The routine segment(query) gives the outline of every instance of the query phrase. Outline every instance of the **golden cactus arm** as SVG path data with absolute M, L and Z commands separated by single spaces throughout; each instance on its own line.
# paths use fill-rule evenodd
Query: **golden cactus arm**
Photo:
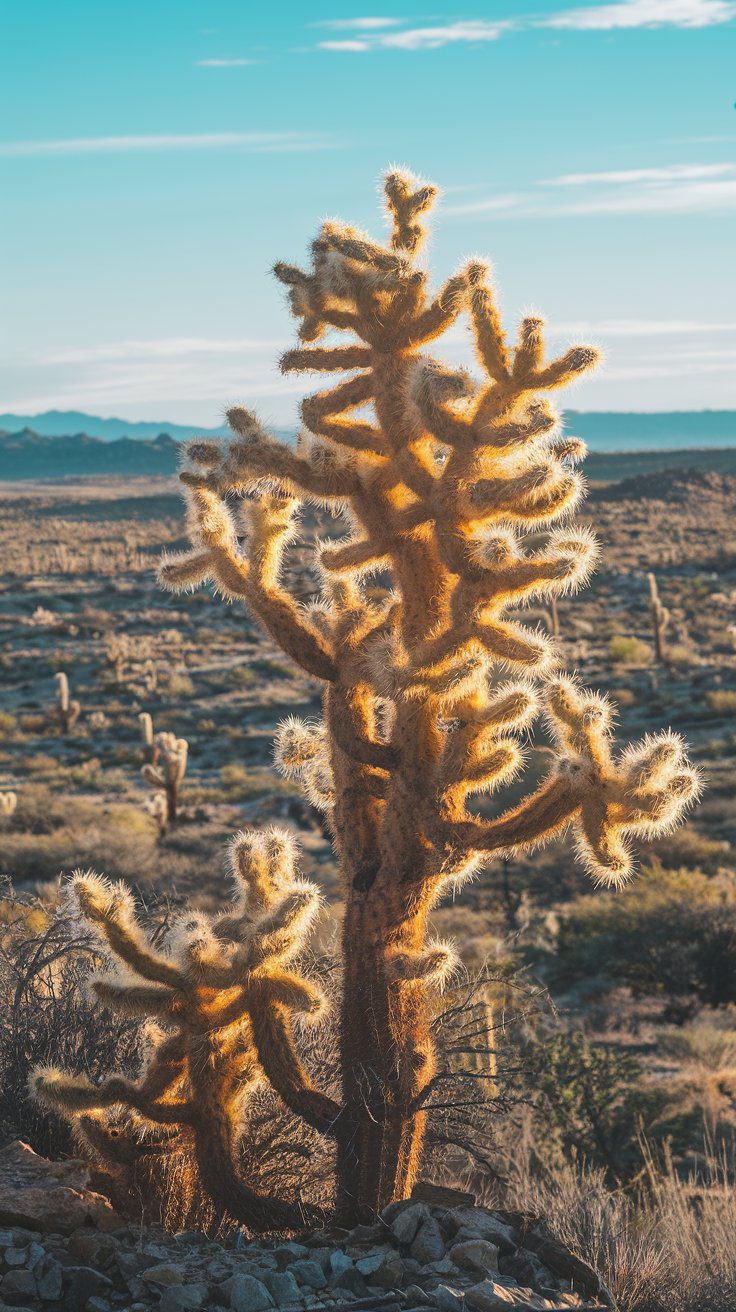
M 307 1123 L 325 1135 L 335 1135 L 341 1108 L 339 1103 L 313 1086 L 297 1052 L 288 1013 L 283 1005 L 268 1001 L 263 1007 L 254 1008 L 252 1015 L 253 1038 L 260 1063 L 270 1083 L 287 1107 Z
M 496 304 L 492 288 L 485 284 L 481 284 L 473 289 L 470 302 L 471 316 L 477 354 L 480 362 L 490 377 L 500 383 L 508 382 L 510 375 L 510 359 L 505 335 Z
M 447 281 L 429 306 L 412 319 L 411 323 L 399 332 L 397 339 L 397 346 L 404 349 L 418 347 L 436 339 L 452 325 L 466 305 L 469 291 L 485 270 L 485 266 L 471 260 L 465 267 Z
M 332 735 L 343 752 L 354 762 L 384 770 L 389 770 L 396 764 L 396 753 L 389 744 L 376 741 L 371 732 L 373 716 L 369 706 L 373 690 L 368 683 L 357 683 L 351 686 L 332 685 L 328 691 L 325 712 Z
M 320 550 L 320 562 L 330 573 L 356 573 L 379 567 L 390 562 L 391 554 L 388 546 L 382 548 L 370 538 L 350 541 L 342 545 L 325 545 Z
M 92 987 L 100 1001 L 127 1014 L 148 1017 L 154 1015 L 166 1018 L 172 1014 L 180 995 L 176 991 L 159 986 L 130 984 L 105 977 L 93 980 Z
M 426 230 L 419 217 L 430 208 L 439 193 L 433 184 L 421 184 L 412 190 L 412 183 L 408 177 L 400 171 L 388 173 L 385 182 L 385 193 L 387 206 L 392 223 L 391 245 L 394 250 L 404 251 L 413 255 L 422 243 L 426 234 Z
M 440 832 L 448 843 L 465 851 L 489 852 L 519 850 L 554 837 L 579 814 L 583 798 L 582 790 L 566 777 L 555 773 L 543 783 L 538 790 L 518 805 L 491 821 L 462 821 L 442 827 Z
M 356 345 L 330 348 L 297 348 L 285 352 L 280 359 L 281 372 L 338 371 L 369 368 L 372 356 L 369 347 Z
M 544 352 L 543 320 L 536 317 L 526 317 L 520 325 L 518 341 L 514 354 L 512 376 L 515 383 L 525 384 L 527 380 L 532 379 L 536 376 L 542 364 Z
M 77 877 L 73 884 L 73 892 L 82 914 L 106 942 L 113 953 L 144 979 L 160 985 L 168 985 L 175 989 L 181 988 L 184 982 L 182 974 L 170 960 L 154 950 L 135 918 L 130 894 L 125 889 L 111 889 L 101 881 L 88 877 Z
M 342 389 L 337 388 L 328 393 L 318 393 L 304 400 L 301 410 L 303 420 L 311 432 L 326 438 L 330 441 L 373 459 L 375 463 L 386 456 L 386 444 L 379 429 L 367 422 L 334 417 L 341 410 L 339 393 Z M 360 375 L 357 381 L 361 382 L 361 388 L 353 391 L 365 391 Z
M 218 490 L 225 475 L 225 489 L 249 491 L 264 479 L 276 482 L 292 495 L 308 494 L 327 500 L 344 500 L 358 492 L 360 485 L 357 475 L 349 468 L 318 469 L 284 445 L 273 441 L 260 443 L 232 443 L 222 472 L 200 473 L 186 469 L 181 471 L 180 479 L 187 487 Z
M 529 384 L 531 390 L 552 389 L 565 386 L 583 373 L 595 366 L 599 359 L 599 353 L 594 347 L 578 345 L 571 348 L 564 355 L 533 374 Z

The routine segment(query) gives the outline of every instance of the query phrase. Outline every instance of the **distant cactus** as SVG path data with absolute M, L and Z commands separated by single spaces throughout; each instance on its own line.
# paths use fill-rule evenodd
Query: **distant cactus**
M 284 371 L 348 373 L 346 380 L 303 401 L 306 429 L 295 450 L 270 438 L 250 412 L 236 407 L 227 415 L 236 438 L 230 445 L 194 441 L 183 472 L 192 550 L 165 559 L 159 572 L 166 588 L 184 591 L 207 580 L 229 599 L 241 599 L 292 660 L 325 685 L 323 722 L 286 721 L 277 738 L 277 762 L 327 814 L 339 855 L 345 899 L 340 1043 L 343 1100 L 337 1109 L 273 1061 L 293 1049 L 276 1033 L 259 1043 L 256 1006 L 250 1012 L 260 1069 L 290 1107 L 337 1140 L 337 1210 L 344 1223 L 373 1218 L 387 1203 L 410 1195 L 438 1080 L 431 1026 L 432 998 L 455 968 L 452 946 L 428 939 L 430 910 L 493 856 L 512 855 L 573 829 L 578 854 L 598 884 L 621 885 L 632 873 L 631 839 L 651 836 L 676 823 L 699 791 L 679 738 L 666 732 L 618 753 L 612 745 L 612 709 L 606 699 L 557 674 L 550 637 L 522 625 L 514 615 L 528 600 L 552 598 L 582 585 L 594 566 L 596 545 L 589 531 L 564 524 L 583 491 L 574 466 L 584 453 L 582 442 L 563 436 L 545 393 L 579 377 L 596 362 L 596 350 L 578 345 L 547 361 L 540 318 L 523 318 L 515 348 L 508 346 L 485 265 L 473 259 L 430 298 L 426 273 L 415 263 L 435 189 L 395 171 L 385 180 L 391 232 L 385 247 L 349 225 L 327 220 L 313 245 L 311 269 L 277 265 L 305 344 L 334 329 L 352 335 L 345 346 L 299 346 L 281 359 Z M 214 1066 L 206 1084 L 182 1081 L 183 1114 L 198 1128 L 213 1115 L 219 1129 L 230 1083 L 182 975 L 189 939 L 166 964 L 177 977 L 148 973 L 159 991 L 125 986 L 147 1011 L 154 1001 L 173 1028 L 174 1060 L 181 1061 L 180 1015 L 199 1025 L 198 1072 Z M 294 600 L 284 584 L 284 560 L 303 501 L 345 510 L 347 535 L 318 547 L 322 596 L 309 607 Z M 552 769 L 535 790 L 489 820 L 467 806 L 479 793 L 497 792 L 522 769 L 524 734 L 542 714 L 555 741 Z M 481 378 L 450 368 L 421 352 L 467 311 L 470 317 Z M 202 930 L 198 967 L 209 984 L 233 981 Z M 231 1213 L 250 1225 L 253 1208 L 226 1165 Z M 232 939 L 251 952 L 251 921 L 235 916 L 214 940 Z M 110 930 L 116 951 L 142 975 L 130 949 Z M 213 1163 L 233 1160 L 217 1147 Z
M 71 731 L 79 716 L 81 708 L 78 700 L 70 700 L 68 679 L 66 673 L 59 672 L 55 675 L 57 703 L 54 708 L 53 713 L 60 726 L 62 733 L 67 734 Z
M 649 602 L 653 628 L 656 658 L 662 664 L 666 659 L 665 635 L 670 623 L 670 611 L 662 605 L 659 595 L 656 579 L 654 573 L 648 573 L 647 577 L 649 589 L 650 602 Z
M 159 838 L 163 837 L 168 832 L 169 826 L 167 801 L 165 793 L 156 791 L 146 799 L 146 811 L 154 820 L 156 824 Z
M 30 1084 L 39 1099 L 68 1118 L 93 1153 L 114 1167 L 153 1130 L 166 1127 L 170 1134 L 193 1139 L 198 1170 L 204 1186 L 221 1209 L 257 1230 L 292 1227 L 318 1219 L 295 1203 L 258 1196 L 238 1175 L 238 1149 L 246 1109 L 258 1087 L 267 1079 L 287 1104 L 318 1129 L 328 1133 L 340 1109 L 312 1086 L 297 1054 L 292 1032 L 292 1016 L 314 1022 L 326 1005 L 321 989 L 291 966 L 320 905 L 317 887 L 296 875 L 294 841 L 287 832 L 273 829 L 261 834 L 240 833 L 231 848 L 237 902 L 223 914 L 184 913 L 171 925 L 164 951 L 154 947 L 137 921 L 132 897 L 123 885 L 112 885 L 91 874 L 76 874 L 71 891 L 79 912 L 98 937 L 110 961 L 110 970 L 94 977 L 91 985 L 102 1003 L 125 1014 L 153 1019 L 145 1070 L 136 1082 L 116 1074 L 96 1087 L 85 1076 L 71 1077 L 53 1068 L 35 1069 Z M 120 1108 L 127 1121 L 120 1131 Z
M 176 821 L 178 811 L 181 785 L 186 773 L 188 753 L 188 741 L 169 732 L 160 732 L 154 736 L 152 746 L 154 764 L 148 763 L 143 765 L 141 772 L 144 779 L 150 786 L 159 791 L 165 796 L 167 809 L 166 814 L 167 828 Z
M 13 791 L 0 791 L 0 819 L 10 819 L 16 811 L 18 799 L 17 794 Z
M 149 712 L 141 712 L 138 716 L 141 727 L 141 731 L 143 743 L 143 758 L 145 764 L 156 765 L 158 757 L 158 748 L 154 737 L 153 722 L 152 717 Z

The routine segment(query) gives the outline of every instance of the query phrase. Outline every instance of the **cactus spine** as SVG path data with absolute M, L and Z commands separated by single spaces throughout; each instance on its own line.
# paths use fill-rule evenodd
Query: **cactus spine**
M 647 576 L 649 591 L 649 604 L 654 636 L 656 660 L 663 664 L 666 659 L 665 635 L 670 623 L 670 611 L 663 606 L 660 599 L 655 575 L 650 572 Z
M 313 243 L 310 269 L 278 264 L 302 343 L 282 357 L 282 370 L 346 375 L 302 403 L 305 430 L 295 450 L 272 439 L 248 410 L 237 407 L 227 415 L 235 438 L 227 448 L 203 440 L 190 444 L 183 474 L 192 550 L 164 559 L 159 575 L 165 587 L 183 591 L 209 580 L 228 598 L 241 600 L 294 661 L 324 684 L 324 719 L 319 725 L 287 720 L 277 740 L 277 764 L 326 812 L 339 854 L 344 894 L 340 1107 L 306 1087 L 280 1031 L 258 1040 L 260 1007 L 249 1010 L 260 1069 L 289 1105 L 338 1140 L 337 1209 L 345 1222 L 371 1217 L 390 1201 L 409 1195 L 419 1162 L 435 1071 L 429 1003 L 454 966 L 452 948 L 427 938 L 431 908 L 492 856 L 511 855 L 572 829 L 580 857 L 598 883 L 620 885 L 632 871 L 631 841 L 675 824 L 698 793 L 698 778 L 675 734 L 655 735 L 620 753 L 612 746 L 612 709 L 604 698 L 555 673 L 552 641 L 509 616 L 528 599 L 549 599 L 581 586 L 594 566 L 595 542 L 588 532 L 564 523 L 583 492 L 575 464 L 585 452 L 581 442 L 562 436 L 547 394 L 592 368 L 597 352 L 582 345 L 547 360 L 541 319 L 525 317 L 513 349 L 506 339 L 485 264 L 471 260 L 432 297 L 417 258 L 436 189 L 393 171 L 384 184 L 392 232 L 385 246 L 349 225 L 327 220 Z M 321 599 L 306 609 L 293 599 L 284 582 L 284 557 L 305 500 L 344 509 L 347 536 L 318 546 Z M 477 794 L 500 790 L 523 766 L 522 734 L 543 714 L 557 745 L 551 773 L 518 804 L 487 821 L 467 806 Z M 452 369 L 424 352 L 463 312 L 469 314 L 481 377 Z M 201 1119 L 197 1099 L 215 1097 L 192 1086 L 184 1099 L 187 1116 Z M 233 1184 L 228 1206 L 247 1224 L 250 1206 Z M 327 330 L 349 334 L 344 345 L 314 345 Z M 378 571 L 391 576 L 391 588 L 365 587 L 365 579 Z M 151 985 L 130 993 L 150 1009 Z M 233 919 L 233 938 L 251 933 Z
M 54 713 L 63 734 L 68 734 L 76 723 L 81 709 L 79 701 L 70 699 L 68 678 L 65 672 L 59 672 L 55 675 L 57 703 L 54 709 Z
M 180 790 L 186 771 L 188 752 L 188 741 L 168 732 L 161 732 L 152 737 L 151 750 L 153 763 L 144 764 L 141 771 L 144 780 L 153 788 L 159 791 L 166 797 L 166 828 L 174 823 L 178 814 Z

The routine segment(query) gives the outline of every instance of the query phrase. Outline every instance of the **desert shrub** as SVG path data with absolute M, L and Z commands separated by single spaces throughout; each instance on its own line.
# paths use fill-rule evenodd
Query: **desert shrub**
M 9 885 L 0 905 L 1 932 L 0 937 L 0 1139 L 21 1137 L 39 1152 L 55 1154 L 71 1149 L 69 1126 L 29 1097 L 27 1087 L 32 1066 L 62 1063 L 98 1079 L 112 1066 L 134 1074 L 139 1064 L 138 1024 L 132 1019 L 115 1016 L 86 995 L 86 978 L 102 961 L 89 933 L 70 920 L 63 899 L 52 904 L 18 896 Z
M 0 712 L 0 739 L 9 739 L 14 737 L 18 728 L 18 722 L 15 716 L 6 712 Z
M 608 650 L 611 661 L 616 664 L 633 665 L 639 665 L 651 662 L 652 653 L 648 644 L 633 636 L 615 635 L 609 642 Z
M 638 881 L 620 893 L 581 897 L 560 922 L 553 973 L 556 984 L 572 985 L 604 974 L 629 985 L 636 996 L 660 996 L 666 1003 L 669 1016 L 682 1018 L 698 1006 L 719 1007 L 736 1001 L 736 880 L 726 875 L 710 878 L 699 871 L 647 870 Z
M 730 843 L 723 839 L 709 838 L 691 824 L 682 830 L 659 838 L 656 843 L 657 856 L 666 867 L 675 869 L 684 868 L 701 870 L 709 874 L 715 874 L 723 866 L 734 860 L 734 854 Z
M 707 692 L 705 700 L 709 708 L 718 714 L 729 715 L 736 714 L 736 690 L 726 689 L 718 689 Z
M 641 1154 L 638 1138 L 642 1124 L 650 1127 L 665 1108 L 666 1096 L 662 1090 L 645 1082 L 642 1066 L 632 1054 L 588 1040 L 580 1031 L 558 1033 L 545 1041 L 537 1041 L 530 1050 L 529 1080 L 534 1093 L 540 1138 L 546 1142 L 547 1156 L 559 1149 L 562 1160 L 571 1154 L 593 1166 L 602 1168 L 610 1182 L 618 1182 L 641 1170 Z
M 244 688 L 251 687 L 258 682 L 258 678 L 253 669 L 245 665 L 240 665 L 232 668 L 228 673 L 228 682 L 235 688 Z

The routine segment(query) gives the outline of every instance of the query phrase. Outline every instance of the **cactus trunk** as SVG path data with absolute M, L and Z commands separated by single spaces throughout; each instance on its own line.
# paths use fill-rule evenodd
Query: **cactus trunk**
M 338 1139 L 338 1210 L 344 1224 L 370 1220 L 390 1202 L 409 1196 L 419 1164 L 426 1115 L 417 1107 L 432 1067 L 427 988 L 422 980 L 407 984 L 389 979 L 386 966 L 386 942 L 397 934 L 396 912 L 388 909 L 386 891 L 379 882 L 366 894 L 359 893 L 350 898 L 346 911 L 343 935 L 345 978 L 341 1018 L 343 1103 Z M 401 925 L 401 936 L 411 940 L 413 950 L 421 951 L 424 940 L 424 916 L 416 913 Z

